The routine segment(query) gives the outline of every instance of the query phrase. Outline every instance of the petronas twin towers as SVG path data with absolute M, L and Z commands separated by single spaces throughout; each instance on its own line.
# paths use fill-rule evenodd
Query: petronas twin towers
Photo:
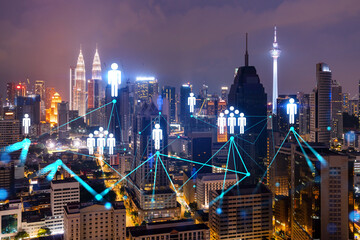
M 92 70 L 92 77 L 87 83 L 86 78 L 85 64 L 81 46 L 80 51 L 78 58 L 76 68 L 70 67 L 70 106 L 71 110 L 77 110 L 79 115 L 82 116 L 86 114 L 88 108 L 98 107 L 100 98 L 100 92 L 102 76 L 101 71 L 101 64 L 97 46 L 95 53 L 93 61 Z

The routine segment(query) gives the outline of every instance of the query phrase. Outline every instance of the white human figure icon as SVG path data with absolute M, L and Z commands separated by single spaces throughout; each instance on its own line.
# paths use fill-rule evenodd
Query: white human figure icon
M 230 113 L 230 117 L 228 117 L 228 125 L 230 128 L 229 132 L 231 133 L 229 134 L 234 134 L 234 128 L 236 125 L 236 118 L 234 117 L 234 113 Z
M 297 104 L 293 103 L 296 101 L 292 98 L 290 98 L 289 103 L 287 105 L 287 113 L 289 116 L 289 122 L 290 124 L 294 124 L 295 122 L 295 114 L 297 114 Z
M 92 133 L 90 133 L 89 136 L 89 138 L 87 138 L 87 146 L 89 151 L 89 155 L 92 155 L 94 152 L 95 142 L 95 138 L 94 138 Z
M 152 134 L 152 139 L 154 140 L 154 144 L 155 150 L 159 150 L 160 148 L 160 142 L 163 138 L 162 133 L 162 129 L 160 129 L 160 124 L 155 124 L 155 129 L 153 129 Z
M 24 127 L 24 134 L 27 134 L 25 135 L 29 134 L 29 130 L 31 123 L 31 119 L 30 119 L 28 114 L 25 114 L 22 122 L 22 126 Z
M 193 113 L 194 111 L 194 107 L 196 104 L 196 98 L 194 97 L 194 93 L 190 93 L 190 96 L 188 98 L 188 104 L 190 107 L 190 112 Z
M 219 128 L 219 132 L 220 134 L 224 134 L 224 130 L 226 126 L 226 118 L 224 117 L 224 113 L 220 113 L 220 117 L 219 115 L 217 124 Z
M 114 154 L 114 148 L 116 143 L 115 138 L 114 138 L 112 133 L 110 133 L 108 138 L 107 141 L 107 145 L 109 148 L 109 154 L 112 155 Z
M 244 128 L 246 125 L 246 118 L 244 117 L 244 113 L 240 113 L 240 117 L 238 119 L 238 126 L 240 126 L 240 134 L 244 134 Z
M 111 65 L 111 69 L 113 70 L 108 71 L 108 84 L 111 84 L 111 96 L 113 97 L 117 97 L 118 95 L 118 85 L 122 84 L 121 83 L 121 72 L 120 70 L 116 70 L 118 69 L 118 65 L 116 63 L 112 63 Z
M 97 140 L 98 152 L 101 155 L 103 155 L 103 151 L 105 146 L 105 139 L 103 134 L 101 133 L 100 132 L 99 137 Z

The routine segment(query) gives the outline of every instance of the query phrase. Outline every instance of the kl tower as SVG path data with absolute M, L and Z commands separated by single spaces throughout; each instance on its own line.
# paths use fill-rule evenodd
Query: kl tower
M 278 83 L 277 64 L 277 60 L 280 55 L 281 51 L 278 46 L 276 32 L 276 25 L 274 28 L 274 38 L 273 47 L 270 51 L 270 53 L 273 59 L 273 85 L 272 104 L 272 110 L 273 114 L 276 114 L 277 112 L 277 107 L 278 89 Z

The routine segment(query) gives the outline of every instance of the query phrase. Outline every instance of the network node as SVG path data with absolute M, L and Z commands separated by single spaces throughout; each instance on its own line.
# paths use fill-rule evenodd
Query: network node
M 161 112 L 159 112 L 159 115 L 161 115 Z
M 156 155 L 159 156 L 160 154 L 160 152 L 158 151 L 156 151 Z
M 180 137 L 181 136 L 177 136 L 178 140 Z
M 95 197 L 96 200 L 100 201 L 104 198 L 99 194 L 97 194 Z
M 330 131 L 331 129 L 330 125 L 329 127 L 328 125 L 327 130 Z
M 234 136 L 232 136 L 231 135 L 230 140 L 234 140 Z
M 221 193 L 220 196 L 220 198 L 223 198 L 224 194 L 225 193 Z
M 153 199 L 152 197 L 151 202 L 155 202 L 154 197 Z
M 0 189 L 0 200 L 3 200 L 7 199 L 8 195 L 8 192 L 4 189 Z
M 294 131 L 294 127 L 290 127 L 290 131 Z
M 195 117 L 192 115 L 190 115 L 190 117 Z
M 113 99 L 112 102 L 115 103 L 117 102 L 116 99 Z
M 196 185 L 193 185 L 193 188 L 196 188 Z
M 250 175 L 249 171 L 248 173 L 247 171 L 246 176 L 249 177 Z
M 111 210 L 112 206 L 110 202 L 106 202 L 104 206 L 105 206 L 105 208 L 109 210 L 110 208 Z
M 151 172 L 154 170 L 150 169 L 150 173 Z
M 123 151 L 126 151 L 126 148 L 124 148 Z
M 217 208 L 216 211 L 217 214 L 221 214 L 222 212 L 221 208 Z
M 56 164 L 59 165 L 61 165 L 63 163 L 62 160 L 58 159 L 57 161 L 56 159 Z
M 124 197 L 122 198 L 126 200 L 127 198 L 127 196 L 122 196 Z
M 269 118 L 272 118 L 272 116 L 269 116 Z
M 279 181 L 278 183 L 277 181 L 275 184 L 276 187 L 279 187 L 280 185 Z
M 141 135 L 141 132 L 139 130 L 138 134 Z

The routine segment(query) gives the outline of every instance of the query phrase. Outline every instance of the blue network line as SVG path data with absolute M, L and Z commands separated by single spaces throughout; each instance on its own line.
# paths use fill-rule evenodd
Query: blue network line
M 20 166 L 24 166 L 27 156 L 29 148 L 31 144 L 31 142 L 29 139 L 25 138 L 20 142 L 18 142 L 0 149 L 1 157 L 1 161 L 5 163 L 9 163 L 11 159 L 10 154 L 11 153 L 19 150 L 22 149 L 19 158 L 20 162 Z
M 297 136 L 296 135 L 295 133 L 294 136 L 297 141 L 299 146 L 300 146 L 302 153 L 303 153 L 307 163 L 311 171 L 311 172 L 315 172 L 315 168 L 311 162 L 307 154 L 302 146 L 302 145 L 299 140 Z

